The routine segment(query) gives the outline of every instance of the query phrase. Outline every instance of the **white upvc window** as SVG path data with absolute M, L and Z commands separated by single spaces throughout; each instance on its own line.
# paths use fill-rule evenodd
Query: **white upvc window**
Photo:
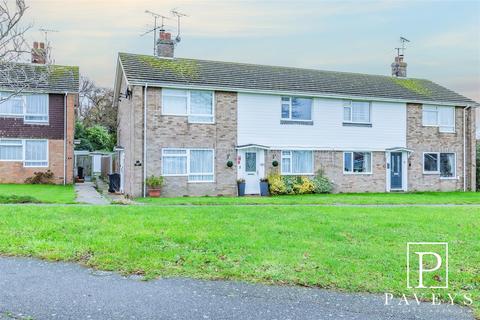
M 313 151 L 305 150 L 286 150 L 281 152 L 281 173 L 284 175 L 312 175 L 314 171 L 313 158 Z
M 344 174 L 372 174 L 372 152 L 344 152 Z
M 30 123 L 48 123 L 49 119 L 49 98 L 48 94 L 18 94 L 14 95 L 10 92 L 0 92 L 0 116 L 4 116 L 23 117 L 25 122 Z
M 26 139 L 0 139 L 0 161 L 14 161 L 23 162 L 24 167 L 48 167 L 48 140 Z
M 0 161 L 23 161 L 23 141 L 20 139 L 1 139 L 0 142 Z
M 424 105 L 422 108 L 422 122 L 423 126 L 430 126 L 439 127 L 439 132 L 451 133 L 455 133 L 455 107 L 447 106 L 434 106 Z
M 162 115 L 187 116 L 190 123 L 214 123 L 214 98 L 213 91 L 197 90 L 190 90 L 170 89 L 164 88 L 162 91 Z
M 441 178 L 447 179 L 456 177 L 456 154 L 454 153 L 425 152 L 423 155 L 423 174 L 439 174 Z
M 214 149 L 188 149 L 164 148 L 162 151 L 162 176 L 188 176 L 188 182 L 214 182 Z
M 371 124 L 371 103 L 364 101 L 344 101 L 343 116 L 343 121 L 349 123 Z
M 313 100 L 312 98 L 292 97 L 281 97 L 281 120 L 302 121 L 312 121 L 312 108 Z

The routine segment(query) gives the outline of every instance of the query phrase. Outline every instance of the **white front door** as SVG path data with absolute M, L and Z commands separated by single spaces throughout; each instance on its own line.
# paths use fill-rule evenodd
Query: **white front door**
M 258 152 L 254 151 L 245 151 L 245 183 L 246 181 L 245 192 L 247 194 L 260 194 L 259 175 L 258 164 L 259 166 Z

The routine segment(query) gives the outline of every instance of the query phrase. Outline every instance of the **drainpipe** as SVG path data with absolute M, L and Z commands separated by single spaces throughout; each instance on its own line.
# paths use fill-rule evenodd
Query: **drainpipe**
M 147 149 L 146 151 L 147 145 L 147 100 L 147 95 L 148 83 L 145 83 L 144 96 L 144 122 L 143 127 L 144 125 L 143 132 L 143 163 L 143 197 L 146 197 L 146 185 L 147 163 Z
M 63 174 L 64 178 L 63 181 L 63 185 L 66 185 L 66 173 L 67 159 L 66 161 L 67 153 L 67 109 L 68 111 L 67 102 L 67 98 L 68 92 L 65 92 L 64 97 L 64 153 L 63 157 L 64 163 Z
M 466 111 L 472 107 L 470 106 L 468 106 L 463 109 L 463 190 L 464 192 L 467 191 L 467 187 L 466 180 L 467 182 L 466 171 Z

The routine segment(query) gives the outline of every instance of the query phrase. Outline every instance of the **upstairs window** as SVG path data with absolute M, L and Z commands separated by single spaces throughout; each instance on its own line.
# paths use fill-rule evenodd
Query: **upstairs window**
M 304 121 L 312 121 L 312 104 L 313 98 L 288 97 L 281 97 L 281 120 Z
M 291 174 L 295 175 L 306 174 L 306 175 L 313 174 L 313 151 L 296 151 L 292 150 L 290 151 L 282 151 L 281 164 L 281 172 L 286 175 Z
M 0 116 L 6 116 L 23 117 L 25 122 L 34 123 L 43 123 L 48 122 L 49 118 L 48 116 L 49 104 L 48 94 L 35 94 L 13 95 L 9 92 L 2 92 L 0 95 Z
M 368 174 L 372 172 L 372 162 L 371 160 L 372 156 L 371 152 L 344 152 L 344 173 L 352 173 L 357 174 L 355 173 L 362 174 L 360 173 Z
M 343 111 L 344 111 L 343 121 L 349 123 L 356 123 L 367 124 L 371 123 L 371 107 L 370 102 L 356 101 L 344 101 L 344 107 Z
M 187 116 L 190 123 L 214 123 L 214 114 L 213 93 L 212 91 L 192 90 L 162 89 L 162 114 L 164 115 Z
M 423 106 L 422 111 L 422 120 L 423 126 L 432 126 L 439 127 L 439 132 L 454 133 L 455 131 L 455 107 L 443 106 Z

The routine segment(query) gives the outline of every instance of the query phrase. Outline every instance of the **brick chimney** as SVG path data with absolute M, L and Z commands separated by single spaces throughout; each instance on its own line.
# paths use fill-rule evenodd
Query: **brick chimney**
M 157 41 L 157 56 L 162 57 L 169 57 L 173 58 L 174 54 L 174 51 L 175 41 L 171 39 L 171 33 L 160 30 L 159 37 Z
M 407 77 L 407 64 L 404 60 L 404 54 L 400 54 L 396 56 L 394 61 L 391 65 L 392 72 L 392 76 L 399 77 Z
M 41 64 L 46 64 L 46 58 L 47 54 L 45 46 L 46 45 L 42 42 L 33 42 L 33 47 L 31 51 L 31 61 L 32 63 Z

